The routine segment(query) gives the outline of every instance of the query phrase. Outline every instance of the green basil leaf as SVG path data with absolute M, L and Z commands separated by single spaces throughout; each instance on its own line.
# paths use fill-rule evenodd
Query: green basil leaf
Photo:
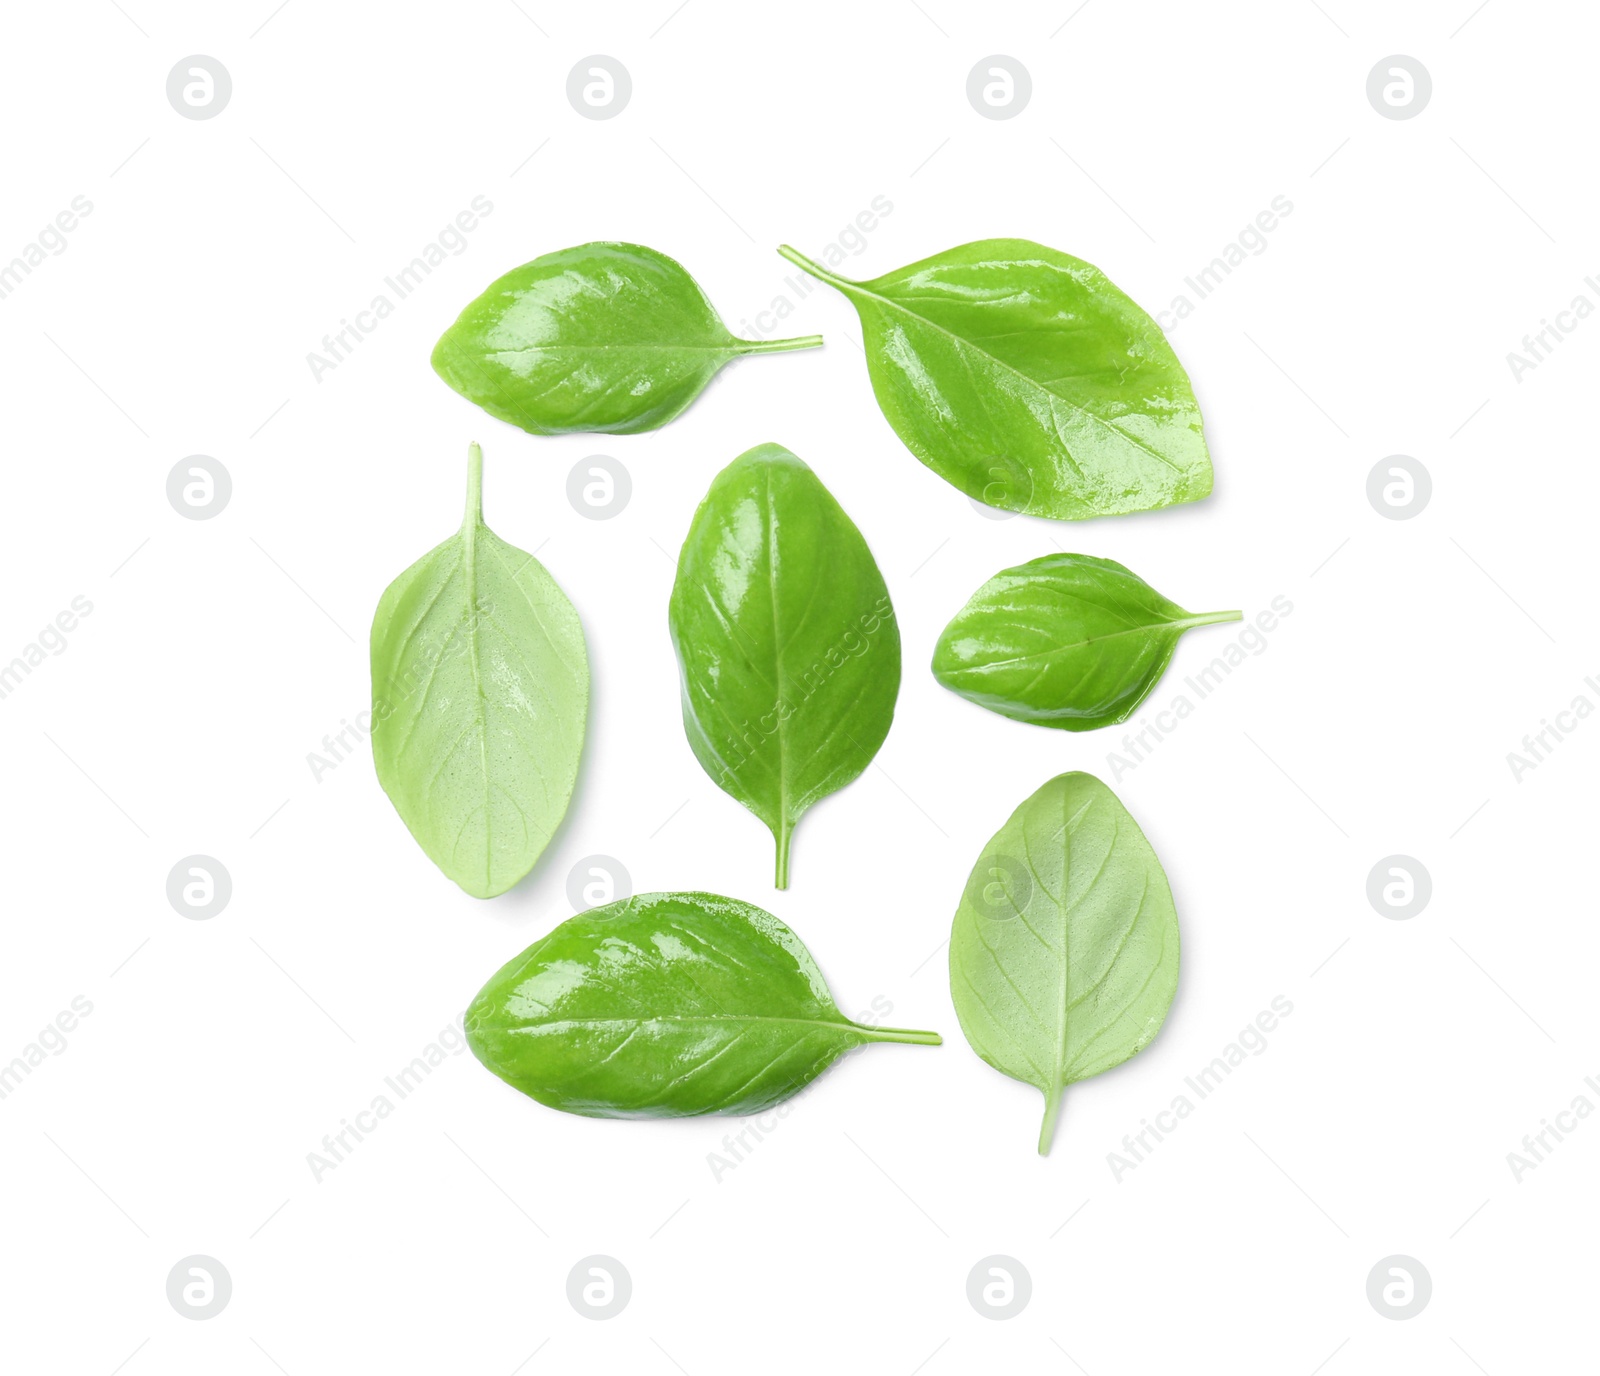
M 953 923 L 950 948 L 951 993 L 963 1032 L 977 1054 L 997 1070 L 1044 1091 L 1046 1108 L 1037 1149 L 1048 1153 L 1065 1086 L 1116 1067 L 1150 1044 L 1162 1025 L 1178 985 L 1179 951 L 1178 921 L 1164 870 L 1138 825 L 1107 786 L 1089 774 L 1074 771 L 1055 777 L 1025 801 L 989 842 L 970 875 Z
M 1200 413 L 1187 375 L 1157 324 L 1091 264 L 1028 240 L 996 239 L 966 244 L 869 281 L 841 279 L 784 245 L 779 253 L 845 294 L 860 315 L 871 379 L 880 408 L 901 439 L 927 466 L 968 495 L 992 506 L 1062 520 L 1147 510 L 1203 498 L 1213 487 Z
M 1001 571 L 982 586 L 948 624 L 936 644 L 932 665 L 933 676 L 945 687 L 990 710 L 1014 719 L 1077 732 L 1125 721 L 1147 697 L 1168 666 L 1180 636 L 1193 627 L 1242 619 L 1239 610 L 1192 614 L 1163 596 L 1115 561 L 1064 552 Z
M 469 449 L 469 487 L 461 530 L 409 567 L 382 594 L 371 629 L 372 747 L 379 780 L 417 842 L 445 874 L 471 895 L 487 899 L 511 888 L 530 871 L 564 816 L 574 787 L 585 734 L 589 689 L 586 647 L 579 616 L 556 582 L 532 556 L 504 542 L 484 525 L 481 513 L 482 450 L 475 443 Z
M 652 893 L 594 908 L 567 920 L 498 971 L 472 1001 L 465 1018 L 466 1039 L 479 1060 L 507 1083 L 549 1107 L 592 1117 L 630 1118 L 759 1113 L 802 1089 L 845 1053 L 872 1041 L 940 1045 L 934 1032 L 863 1026 L 841 1015 L 809 951 L 794 933 L 770 913 L 738 900 L 704 893 Z
M 738 457 L 714 479 L 683 544 L 669 606 L 670 630 L 681 668 L 683 721 L 690 746 L 712 781 L 767 823 L 777 844 L 776 887 L 786 888 L 792 831 L 803 811 L 855 779 L 870 763 L 889 731 L 901 678 L 900 638 L 884 581 L 860 532 L 808 466 L 782 446 L 765 443 Z
M 675 259 L 636 244 L 595 242 L 544 255 L 500 277 L 467 306 L 434 347 L 431 364 L 447 384 L 492 415 L 534 434 L 597 433 L 631 434 L 659 428 L 685 410 L 727 361 L 739 356 L 819 346 L 821 336 L 763 341 L 741 340 L 730 334 L 694 279 Z

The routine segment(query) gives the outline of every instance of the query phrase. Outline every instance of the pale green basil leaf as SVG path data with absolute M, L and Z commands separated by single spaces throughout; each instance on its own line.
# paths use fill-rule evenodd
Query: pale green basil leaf
M 652 249 L 627 243 L 595 242 L 544 255 L 500 277 L 467 306 L 434 347 L 432 367 L 452 388 L 496 417 L 540 436 L 578 432 L 630 434 L 662 427 L 686 409 L 723 365 L 737 356 L 814 347 L 821 336 L 764 341 L 745 341 L 730 334 L 694 279 L 678 262 Z
M 555 581 L 533 556 L 504 542 L 484 525 L 481 514 L 481 452 L 475 443 L 469 455 L 469 494 L 461 529 L 397 577 L 381 596 L 370 635 L 373 702 L 372 748 L 379 780 L 417 842 L 446 875 L 474 897 L 491 897 L 510 889 L 530 871 L 564 816 L 574 787 L 585 734 L 590 679 L 585 642 L 577 612 Z
M 1118 1066 L 1144 1048 L 1159 1032 L 1176 991 L 1179 965 L 1179 929 L 1164 869 L 1136 823 L 1109 788 L 1088 773 L 1073 772 L 1052 779 L 1024 802 L 989 842 L 970 875 L 953 923 L 950 948 L 951 993 L 963 1032 L 974 1050 L 995 1069 L 1042 1090 L 1047 1100 L 1038 1151 L 1048 1153 L 1065 1086 Z
M 1186 373 L 1156 322 L 1094 267 L 1067 254 L 1023 239 L 995 239 L 966 244 L 866 282 L 839 278 L 785 246 L 779 252 L 846 295 L 860 315 L 870 376 L 880 408 L 905 445 L 935 472 L 973 498 L 1000 508 L 1064 520 L 1147 510 L 1203 498 L 1213 486 L 1199 408 Z
M 1192 614 L 1163 596 L 1115 561 L 1064 552 L 1001 571 L 982 586 L 948 624 L 936 644 L 931 670 L 941 685 L 1003 716 L 1077 732 L 1126 721 L 1166 671 L 1181 634 L 1193 627 L 1242 619 L 1239 610 Z
M 872 1041 L 939 1045 L 937 1033 L 857 1025 L 839 1011 L 810 953 L 798 937 L 773 915 L 741 901 L 705 893 L 652 893 L 595 908 L 567 920 L 499 970 L 472 1001 L 464 1022 L 468 1042 L 480 1062 L 515 1088 L 552 1108 L 593 1117 L 630 1118 L 759 1113 L 802 1089 L 847 1052 Z
M 683 721 L 691 747 L 710 778 L 767 824 L 777 843 L 776 886 L 786 888 L 791 834 L 800 815 L 817 800 L 854 780 L 873 759 L 891 725 L 902 670 L 899 633 L 885 583 L 859 530 L 808 466 L 779 444 L 764 444 L 741 455 L 718 475 L 696 513 L 682 549 L 669 607 L 670 630 L 681 668 Z

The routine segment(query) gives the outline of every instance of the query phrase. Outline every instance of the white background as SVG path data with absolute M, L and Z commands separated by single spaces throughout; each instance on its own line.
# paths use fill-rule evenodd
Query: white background
M 1600 671 L 1590 596 L 1596 480 L 1592 391 L 1600 322 L 1589 321 L 1518 383 L 1505 358 L 1600 272 L 1592 140 L 1600 22 L 1583 6 L 1452 3 L 819 3 L 780 10 L 723 0 L 580 6 L 489 0 L 454 6 L 84 3 L 9 12 L 1 262 L 82 194 L 94 210 L 0 306 L 5 448 L 0 659 L 7 662 L 80 594 L 94 611 L 0 706 L 8 931 L 0 977 L 0 1060 L 18 1054 L 77 996 L 94 1010 L 0 1105 L 5 1187 L 1 1366 L 27 1372 L 732 1372 L 1053 1370 L 1511 1373 L 1563 1366 L 1591 1347 L 1598 1126 L 1589 1119 L 1518 1183 L 1505 1158 L 1598 1075 L 1591 720 L 1517 783 L 1505 756 Z M 780 241 L 817 256 L 879 195 L 894 206 L 844 272 L 865 277 L 980 236 L 1029 236 L 1085 258 L 1155 311 L 1280 194 L 1294 211 L 1171 336 L 1200 395 L 1218 478 L 1203 504 L 1080 525 L 987 519 L 904 450 L 873 405 L 852 309 L 820 286 L 785 324 L 826 348 L 739 363 L 669 428 L 639 437 L 535 439 L 476 412 L 428 368 L 434 338 L 492 277 L 538 254 L 599 237 L 643 241 L 682 260 L 734 327 L 787 290 Z M 1053 734 L 992 716 L 939 689 L 925 669 L 939 627 L 990 573 L 1059 548 L 1118 558 L 1187 607 L 1294 607 L 1265 645 L 1116 788 L 1166 863 L 1184 931 L 1182 988 L 1159 1040 L 1119 1070 L 1069 1090 L 1052 1156 L 1035 1155 L 1040 1095 L 989 1070 L 964 1044 L 950 1003 L 942 946 L 968 867 L 1017 802 L 1058 771 L 1111 772 L 1117 733 Z M 596 852 L 620 858 L 638 890 L 706 887 L 770 906 L 810 944 L 844 1008 L 943 1031 L 943 1048 L 875 1047 L 835 1068 L 720 1181 L 706 1160 L 737 1121 L 605 1122 L 549 1112 L 454 1056 L 319 1183 L 306 1157 L 456 1018 L 489 973 L 569 913 L 567 873 Z M 586 760 L 569 821 L 527 883 L 491 904 L 468 899 L 425 860 L 376 784 L 366 749 L 316 782 L 305 757 L 367 703 L 366 629 L 384 584 L 456 526 L 471 438 L 485 445 L 487 521 L 548 565 L 583 615 L 596 685 Z M 665 610 L 676 549 L 714 472 L 766 439 L 805 457 L 865 532 L 896 599 L 907 669 L 894 726 L 875 767 L 801 823 L 791 891 L 772 891 L 770 838 L 700 772 L 683 738 Z M 316 382 L 305 358 L 480 193 L 494 211 L 350 359 Z M 1120 1181 L 1106 1159 L 1279 994 L 1295 1010 L 1216 1094 Z M 171 466 L 199 452 L 228 467 L 234 496 L 215 520 L 181 520 L 164 495 Z M 571 66 L 597 52 L 627 65 L 633 100 L 614 120 L 580 119 L 564 94 Z M 181 119 L 165 99 L 167 72 L 189 53 L 225 63 L 234 95 L 214 120 Z M 166 901 L 167 871 L 194 852 L 225 864 L 234 895 L 218 918 L 186 921 Z M 615 520 L 586 520 L 565 498 L 568 470 L 595 452 L 627 465 L 634 496 Z M 1434 96 L 1414 120 L 1381 119 L 1365 97 L 1368 70 L 1398 52 L 1429 68 Z M 1373 464 L 1399 452 L 1428 467 L 1434 497 L 1417 519 L 1384 520 L 1365 496 Z M 1016 119 L 980 119 L 964 94 L 970 68 L 992 53 L 1024 63 L 1034 95 Z M 1411 921 L 1387 921 L 1366 900 L 1368 870 L 1402 852 L 1432 873 L 1432 902 Z M 175 1313 L 165 1277 L 191 1253 L 227 1266 L 232 1303 L 205 1323 Z M 607 1323 L 574 1312 L 565 1279 L 591 1253 L 624 1263 L 634 1297 Z M 1432 1303 L 1404 1323 L 1374 1312 L 1366 1275 L 1396 1252 L 1426 1265 Z M 990 1253 L 1027 1267 L 1032 1303 L 1007 1323 L 974 1312 L 966 1275 Z M 1192 632 L 1150 705 L 1165 706 L 1238 629 Z

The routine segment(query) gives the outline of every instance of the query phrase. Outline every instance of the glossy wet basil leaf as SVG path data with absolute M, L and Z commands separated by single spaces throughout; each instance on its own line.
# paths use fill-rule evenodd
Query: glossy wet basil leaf
M 741 340 L 730 334 L 694 279 L 678 262 L 652 249 L 627 243 L 595 242 L 544 255 L 500 277 L 466 307 L 433 348 L 432 367 L 452 388 L 496 417 L 533 434 L 551 435 L 577 432 L 631 434 L 663 426 L 685 410 L 727 362 L 742 355 L 785 351 L 820 345 L 821 336 L 763 341 Z
M 652 893 L 594 908 L 567 920 L 498 971 L 473 1000 L 464 1020 L 467 1040 L 478 1060 L 506 1082 L 549 1107 L 593 1117 L 628 1118 L 757 1113 L 795 1094 L 847 1052 L 873 1041 L 939 1045 L 938 1033 L 857 1025 L 839 1011 L 807 947 L 772 914 L 742 901 L 705 893 Z
M 885 583 L 859 530 L 808 466 L 784 447 L 766 443 L 742 454 L 718 475 L 697 511 L 683 546 L 669 606 L 670 631 L 681 667 L 683 725 L 694 753 L 713 782 L 768 824 L 777 845 L 776 887 L 785 889 L 794 824 L 810 805 L 854 780 L 874 758 L 892 722 L 901 674 L 900 636 Z
M 1074 519 L 1147 510 L 1202 498 L 1212 490 L 1212 473 L 1199 409 L 1186 373 L 1156 322 L 1093 265 L 1026 239 L 996 239 L 966 244 L 865 282 L 839 278 L 785 245 L 779 252 L 847 296 L 859 313 L 874 392 L 885 417 L 917 458 L 969 496 L 995 507 L 1046 517 Z
M 1193 614 L 1164 597 L 1131 571 L 1112 560 L 1062 552 L 1001 571 L 982 586 L 945 628 L 936 645 L 931 670 L 941 685 L 996 713 L 1022 721 L 1074 731 L 1091 730 L 1128 719 L 1167 669 L 1180 636 L 1193 627 L 1242 619 L 1239 610 Z
M 1044 1091 L 1046 1107 L 1038 1145 L 1041 1155 L 1049 1151 L 1065 1086 L 1112 1069 L 1145 1048 L 1159 1032 L 1177 988 L 1180 937 L 1171 893 L 1163 868 L 1137 824 L 1108 787 L 1086 772 L 1058 775 L 1026 800 L 987 844 L 968 880 L 951 929 L 950 966 L 952 997 L 964 1034 L 975 1051 L 995 1069 Z
M 468 496 L 462 528 L 395 579 L 381 596 L 371 632 L 372 745 L 378 778 L 419 845 L 442 871 L 468 893 L 485 899 L 506 891 L 528 874 L 563 819 L 574 787 L 585 734 L 589 687 L 585 640 L 576 610 L 551 576 L 533 556 L 500 540 L 481 520 L 481 449 L 470 447 Z

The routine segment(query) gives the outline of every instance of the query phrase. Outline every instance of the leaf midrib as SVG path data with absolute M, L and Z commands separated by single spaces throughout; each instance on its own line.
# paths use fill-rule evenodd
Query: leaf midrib
M 811 1028 L 823 1028 L 869 1035 L 873 1029 L 867 1029 L 842 1018 L 837 1022 L 827 1020 L 769 1016 L 754 1014 L 705 1014 L 673 1014 L 645 1016 L 585 1017 L 566 1017 L 504 1029 L 508 1033 L 518 1035 L 554 1030 L 569 1026 L 612 1025 L 641 1025 L 650 1023 L 701 1024 L 744 1023 L 801 1026 Z
M 1069 1035 L 1071 958 L 1070 939 L 1074 904 L 1068 901 L 1072 865 L 1073 845 L 1077 825 L 1094 804 L 1095 798 L 1091 794 L 1070 818 L 1064 818 L 1062 832 L 1064 840 L 1065 858 L 1062 871 L 1062 891 L 1058 904 L 1062 926 L 1062 947 L 1059 989 L 1060 1022 L 1053 1063 L 1050 1093 L 1058 1097 L 1064 1091 Z M 1094 888 L 1115 847 L 1116 819 L 1113 815 L 1113 836 L 1106 855 L 1089 884 L 1079 896 L 1079 901 Z M 1027 863 L 1037 882 L 1043 883 L 1029 855 Z M 1024 853 L 1029 854 L 1024 827 Z M 1063 796 L 1064 810 L 1071 800 Z
M 1206 624 L 1213 624 L 1209 619 L 1212 614 L 1199 614 L 1180 619 L 1142 624 L 1077 641 L 1065 642 L 1050 649 L 1000 660 L 985 661 L 981 664 L 964 666 L 957 672 L 984 672 L 1053 657 L 1074 650 L 1125 636 L 1170 630 L 1182 631 Z
M 768 589 L 772 609 L 773 649 L 776 679 L 775 717 L 778 748 L 779 798 L 778 818 L 780 831 L 779 846 L 783 846 L 782 834 L 790 830 L 789 805 L 788 735 L 783 705 L 786 701 L 786 686 L 784 666 L 784 642 L 779 625 L 779 601 L 777 581 L 777 535 L 773 513 L 772 466 L 767 464 L 765 473 Z
M 1187 469 L 1116 426 L 1109 421 L 1017 368 L 976 341 L 955 333 L 927 317 L 909 309 L 891 298 L 869 290 L 860 282 L 828 275 L 824 278 L 847 295 L 854 293 L 881 303 L 943 335 L 957 344 L 970 348 L 1009 373 L 1066 405 L 1077 414 L 1093 421 L 1133 447 L 1151 456 L 1178 473 L 1187 473 Z
M 629 342 L 625 343 L 528 345 L 515 348 L 502 348 L 486 347 L 485 354 L 496 357 L 534 353 L 627 351 L 634 352 L 687 352 L 739 354 L 740 348 L 724 345 L 649 344 Z
M 477 532 L 484 527 L 480 516 L 473 516 L 466 521 L 462 532 L 470 663 L 472 671 L 474 724 L 478 733 L 480 772 L 483 782 L 484 834 L 484 883 L 487 888 L 494 887 L 492 826 L 493 800 L 487 753 L 487 706 L 480 665 L 480 628 L 476 614 L 478 577 L 477 558 Z

